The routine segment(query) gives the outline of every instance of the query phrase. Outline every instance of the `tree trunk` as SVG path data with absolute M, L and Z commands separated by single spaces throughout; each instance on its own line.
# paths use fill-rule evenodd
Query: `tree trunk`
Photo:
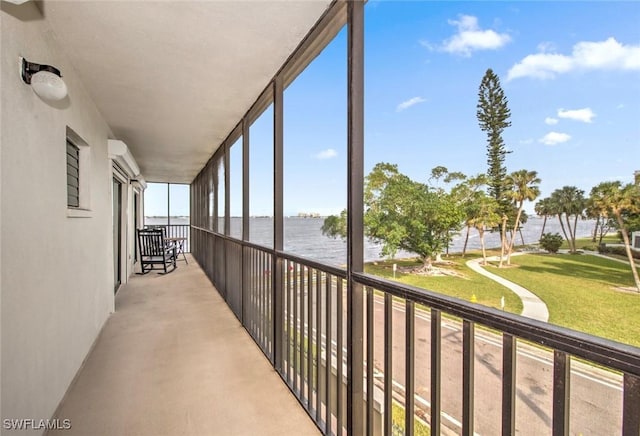
M 421 260 L 423 260 L 423 264 L 422 269 L 427 272 L 430 272 L 432 269 L 432 260 L 431 256 L 426 256 Z
M 501 234 L 501 251 L 499 264 L 498 268 L 502 268 L 504 259 L 505 248 L 506 238 L 506 230 L 507 216 L 503 215 L 502 219 Z
M 540 237 L 540 240 L 544 234 L 544 231 L 546 226 L 547 218 L 549 216 L 545 215 L 544 216 L 543 224 Z
M 600 215 L 598 215 L 597 218 L 595 225 L 595 227 L 593 233 L 592 242 L 595 243 L 597 239 L 598 234 L 598 230 L 600 223 Z
M 569 220 L 569 216 L 566 212 L 565 215 L 565 219 L 567 226 L 569 238 L 568 241 L 570 252 L 573 253 L 575 252 L 575 244 L 572 231 L 571 225 Z
M 525 243 L 525 242 L 522 231 L 522 227 L 521 228 L 520 226 L 519 233 L 521 237 L 521 241 L 523 246 L 527 245 Z
M 467 225 L 467 230 L 465 239 L 462 252 L 462 257 L 465 257 L 469 236 L 471 226 L 469 225 Z
M 578 217 L 578 214 L 576 214 L 574 220 L 573 234 L 572 236 L 574 248 L 577 252 L 576 240 L 577 226 Z
M 605 225 L 605 221 L 603 218 L 600 227 L 600 231 L 599 240 L 598 244 L 601 245 L 605 234 L 608 233 L 609 227 Z M 605 228 L 607 229 L 605 233 Z
M 521 202 L 519 206 L 513 231 L 513 235 L 510 242 L 508 249 L 507 260 L 507 265 L 511 265 L 511 256 L 513 249 L 515 240 L 515 236 L 517 233 L 519 222 L 521 215 L 523 207 L 523 202 Z
M 561 228 L 565 238 L 568 242 L 570 249 L 571 247 L 566 231 L 562 219 L 562 214 L 558 214 L 558 218 L 560 223 Z
M 484 227 L 479 227 L 481 228 L 477 228 L 477 229 L 479 233 L 481 247 L 483 259 L 483 265 L 487 266 L 487 261 L 485 245 L 484 234 Z
M 621 216 L 620 211 L 614 211 L 624 242 L 625 248 L 632 272 L 636 288 L 640 294 L 640 279 L 631 250 L 629 238 Z

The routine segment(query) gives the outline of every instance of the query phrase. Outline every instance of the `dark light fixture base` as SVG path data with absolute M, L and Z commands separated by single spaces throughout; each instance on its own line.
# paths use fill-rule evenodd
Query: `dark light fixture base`
M 31 77 L 36 73 L 42 71 L 47 71 L 52 73 L 58 76 L 58 77 L 62 77 L 61 71 L 52 66 L 30 62 L 23 58 L 21 58 L 21 76 L 23 80 L 26 84 L 31 84 Z

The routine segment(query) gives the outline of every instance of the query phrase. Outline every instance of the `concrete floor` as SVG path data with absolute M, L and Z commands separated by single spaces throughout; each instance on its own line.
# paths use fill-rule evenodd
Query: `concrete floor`
M 153 272 L 145 276 L 133 276 L 128 284 L 121 288 L 116 297 L 116 311 L 107 322 L 94 348 L 58 410 L 57 418 L 71 420 L 71 430 L 51 431 L 50 435 L 285 435 L 317 435 L 318 430 L 195 262 L 189 256 L 189 266 L 182 261 L 173 273 L 163 276 Z

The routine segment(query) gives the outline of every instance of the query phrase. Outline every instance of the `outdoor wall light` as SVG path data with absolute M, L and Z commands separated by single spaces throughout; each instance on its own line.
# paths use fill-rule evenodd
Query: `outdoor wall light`
M 62 78 L 61 72 L 56 68 L 52 66 L 39 64 L 30 62 L 21 57 L 20 59 L 21 65 L 21 75 L 24 82 L 31 85 L 34 92 L 40 97 L 45 100 L 54 101 L 62 100 L 66 97 L 68 92 L 67 87 Z

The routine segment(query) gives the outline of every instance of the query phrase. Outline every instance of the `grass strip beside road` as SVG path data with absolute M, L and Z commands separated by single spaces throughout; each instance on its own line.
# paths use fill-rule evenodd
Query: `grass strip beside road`
M 394 400 L 392 403 L 392 431 L 393 435 L 405 435 L 405 409 Z M 430 436 L 431 434 L 429 426 L 417 417 L 414 417 L 414 436 Z
M 548 306 L 551 323 L 635 346 L 640 348 L 640 293 L 619 290 L 620 287 L 634 288 L 632 276 L 628 265 L 611 260 L 589 255 L 549 254 L 528 254 L 512 258 L 515 267 L 499 269 L 494 267 L 487 267 L 488 271 L 519 284 L 539 296 Z

